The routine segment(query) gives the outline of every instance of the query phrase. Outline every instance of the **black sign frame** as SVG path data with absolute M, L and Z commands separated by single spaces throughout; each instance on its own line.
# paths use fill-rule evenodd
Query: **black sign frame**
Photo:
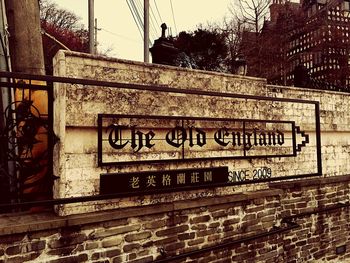
M 230 120 L 255 122 L 284 123 L 288 123 L 292 124 L 294 128 L 298 128 L 293 121 L 267 120 L 223 118 L 212 118 L 180 116 L 148 116 L 142 115 L 120 114 L 98 114 L 98 150 L 97 154 L 99 167 L 117 166 L 121 166 L 133 164 L 152 163 L 177 162 L 202 161 L 217 159 L 243 159 L 264 158 L 262 159 L 280 157 L 292 157 L 296 156 L 297 146 L 294 142 L 293 145 L 293 154 L 286 156 L 279 155 L 271 156 L 239 156 L 223 157 L 193 158 L 177 160 L 146 160 L 119 162 L 112 162 L 106 163 L 102 161 L 102 135 L 103 129 L 102 124 L 103 118 L 110 118 L 114 117 L 125 118 L 169 118 L 173 119 L 178 118 L 191 120 L 195 119 L 210 120 Z M 270 178 L 266 180 L 260 180 L 263 181 L 274 181 L 317 176 L 322 176 L 322 164 L 321 141 L 320 107 L 320 103 L 317 101 L 312 101 L 297 99 L 279 98 L 275 98 L 259 96 L 245 95 L 214 92 L 207 92 L 201 93 L 199 92 L 195 95 L 214 96 L 228 98 L 241 98 L 249 100 L 266 101 L 271 101 L 291 103 L 296 103 L 314 105 L 315 119 L 316 152 L 317 156 L 316 158 L 317 164 L 317 172 L 308 174 L 294 175 Z M 251 183 L 250 181 L 248 182 L 237 182 L 232 184 L 242 184 Z M 179 91 L 179 93 L 187 93 L 185 89 L 184 91 Z M 259 181 L 251 181 L 255 183 Z M 295 138 L 292 139 L 295 143 Z
M 197 160 L 200 161 L 218 159 L 243 159 L 266 158 L 291 157 L 297 156 L 298 148 L 297 150 L 296 134 L 295 130 L 297 126 L 296 126 L 294 121 L 274 120 L 265 120 L 247 119 L 225 118 L 196 117 L 169 116 L 153 115 L 146 116 L 142 115 L 110 114 L 98 114 L 98 166 L 121 165 L 137 164 L 146 163 L 153 163 L 162 162 L 160 163 L 175 161 L 193 161 Z M 102 136 L 103 129 L 102 124 L 104 118 L 121 118 L 144 119 L 158 119 L 177 120 L 184 121 L 188 120 L 193 121 L 197 120 L 208 121 L 223 121 L 242 122 L 243 130 L 243 134 L 245 134 L 245 128 L 247 123 L 267 123 L 286 124 L 290 124 L 292 128 L 291 129 L 293 145 L 293 153 L 289 154 L 260 155 L 248 155 L 248 150 L 243 146 L 243 155 L 237 156 L 225 156 L 193 158 L 186 158 L 184 150 L 184 144 L 182 147 L 182 159 L 164 159 L 129 161 L 103 162 L 102 142 L 104 140 Z

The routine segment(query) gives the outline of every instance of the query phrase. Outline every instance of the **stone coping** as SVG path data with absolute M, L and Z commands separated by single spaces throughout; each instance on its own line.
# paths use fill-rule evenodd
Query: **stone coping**
M 149 63 L 131 60 L 124 59 L 113 57 L 109 57 L 102 55 L 96 55 L 87 53 L 75 52 L 77 51 L 60 50 L 59 52 L 65 56 L 77 57 L 89 59 L 94 59 L 103 61 L 114 62 L 132 65 L 147 67 L 151 68 L 166 69 L 170 69 L 178 71 L 186 72 L 190 72 L 192 73 L 197 72 L 202 74 L 206 74 L 210 75 L 227 77 L 261 82 L 265 84 L 267 83 L 266 78 L 261 78 L 249 76 L 245 76 L 226 73 L 214 71 L 209 71 L 196 69 L 192 69 L 186 68 L 167 65 L 161 64 Z
M 121 219 L 169 212 L 174 211 L 197 208 L 205 206 L 212 206 L 239 202 L 274 196 L 279 196 L 284 192 L 279 189 L 272 189 L 270 190 L 263 190 L 251 192 L 233 194 L 228 196 L 213 197 L 205 198 L 200 198 L 192 200 L 178 201 L 171 203 L 164 203 L 153 205 L 142 206 L 110 210 L 106 211 L 60 217 L 52 212 L 30 213 L 13 213 L 0 215 L 0 236 L 10 235 L 38 231 L 89 224 Z
M 319 177 L 316 177 L 312 179 L 307 179 L 291 181 L 285 181 L 275 182 L 269 183 L 269 187 L 273 189 L 275 188 L 278 189 L 287 189 L 298 188 L 314 186 L 320 186 L 324 185 L 341 183 L 346 182 L 350 183 L 350 175 L 344 175 L 340 176 Z

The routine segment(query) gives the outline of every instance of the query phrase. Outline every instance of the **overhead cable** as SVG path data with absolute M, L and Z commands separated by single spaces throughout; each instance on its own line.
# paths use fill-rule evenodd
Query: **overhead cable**
M 139 41 L 135 39 L 131 38 L 128 37 L 120 34 L 118 34 L 114 32 L 108 30 L 104 28 L 101 28 L 101 30 L 106 32 L 117 37 L 125 39 L 129 41 L 135 42 L 139 43 Z
M 151 36 L 152 34 L 152 39 L 155 39 L 157 36 L 155 27 L 153 22 L 152 17 L 149 17 L 150 25 L 150 29 L 149 27 L 150 33 Z M 139 17 L 143 17 L 142 16 L 141 14 L 143 13 L 144 5 L 139 1 L 141 0 L 136 0 L 136 5 L 134 6 L 138 9 L 137 10 Z M 143 18 L 142 20 L 142 28 L 143 26 Z M 149 40 L 150 42 L 151 44 L 151 39 Z
M 155 29 L 155 33 L 157 37 L 159 34 L 159 30 L 161 23 L 161 21 L 158 21 L 158 20 L 154 13 L 152 6 L 150 4 L 150 8 L 151 14 L 152 15 L 150 19 L 152 24 L 153 24 L 154 27 L 154 24 L 156 25 L 154 31 Z M 154 21 L 156 22 L 153 23 L 153 21 Z M 152 18 L 153 15 L 153 20 Z
M 131 4 L 130 4 L 128 0 L 126 0 L 126 2 L 133 17 L 135 23 L 137 27 L 140 34 L 141 38 L 143 38 L 143 35 L 142 30 L 141 30 L 136 18 L 132 10 Z
M 173 20 L 175 28 L 176 36 L 178 33 L 175 19 L 174 11 L 173 7 L 172 0 L 170 0 L 171 9 L 173 18 Z
M 143 28 L 144 26 L 143 19 L 142 19 L 140 14 L 134 1 L 132 0 L 130 0 L 131 5 L 134 13 L 140 26 L 140 28 L 144 29 Z
M 159 11 L 158 6 L 156 0 L 154 0 L 154 2 L 158 15 L 160 19 L 161 24 L 163 22 L 164 22 Z

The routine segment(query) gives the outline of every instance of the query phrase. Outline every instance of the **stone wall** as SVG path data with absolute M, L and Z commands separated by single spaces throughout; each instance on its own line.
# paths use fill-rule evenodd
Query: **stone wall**
M 315 105 L 320 102 L 320 118 L 323 176 L 345 175 L 349 173 L 350 163 L 348 156 L 350 141 L 350 117 L 348 109 L 349 95 L 335 92 L 308 90 L 291 87 L 270 86 L 260 79 L 141 63 L 97 57 L 71 52 L 59 52 L 55 60 L 55 74 L 59 76 L 125 83 L 136 85 L 153 85 L 159 89 L 171 88 L 173 92 L 163 92 L 158 90 L 130 89 L 118 85 L 114 87 L 74 84 L 55 84 L 55 132 L 60 140 L 55 147 L 55 156 L 54 173 L 59 177 L 55 185 L 55 197 L 60 198 L 95 195 L 99 193 L 100 175 L 104 173 L 117 173 L 182 169 L 194 167 L 199 168 L 227 166 L 232 174 L 242 171 L 247 171 L 246 179 L 252 180 L 254 169 L 266 167 L 271 169 L 273 177 L 313 175 L 318 173 L 316 123 Z M 309 143 L 293 158 L 265 158 L 240 160 L 230 159 L 212 159 L 208 161 L 173 162 L 130 165 L 116 165 L 104 167 L 97 167 L 97 116 L 102 113 L 116 114 L 178 116 L 216 118 L 228 118 L 293 121 L 304 132 L 309 135 Z M 89 212 L 115 208 L 127 207 L 212 196 L 224 196 L 232 193 L 268 189 L 268 183 L 251 184 L 212 188 L 182 192 L 120 198 L 106 204 L 104 201 L 88 202 L 83 204 L 58 206 L 57 210 L 60 215 Z M 256 96 L 249 99 L 231 96 L 232 94 Z M 158 156 L 159 159 L 171 156 L 166 152 Z M 213 94 L 197 94 L 196 92 L 212 92 Z M 300 144 L 303 138 L 299 134 L 297 139 Z M 149 154 L 158 154 L 152 150 Z M 191 94 L 183 92 L 192 90 Z M 286 99 L 281 101 L 273 99 Z

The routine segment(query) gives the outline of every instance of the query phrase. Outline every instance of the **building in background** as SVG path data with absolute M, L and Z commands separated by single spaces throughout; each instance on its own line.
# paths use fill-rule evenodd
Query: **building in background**
M 247 45 L 243 44 L 242 52 L 247 56 L 248 70 L 253 73 L 258 72 L 261 77 L 267 78 L 270 83 L 285 85 L 292 85 L 312 87 L 322 85 L 327 85 L 331 88 L 340 87 L 349 89 L 350 85 L 349 58 L 350 49 L 349 47 L 350 19 L 349 14 L 350 0 L 305 0 L 298 3 L 281 0 L 274 0 L 270 7 L 270 20 L 265 21 L 264 27 L 258 37 L 255 53 L 259 58 L 249 59 L 254 55 L 247 52 Z

